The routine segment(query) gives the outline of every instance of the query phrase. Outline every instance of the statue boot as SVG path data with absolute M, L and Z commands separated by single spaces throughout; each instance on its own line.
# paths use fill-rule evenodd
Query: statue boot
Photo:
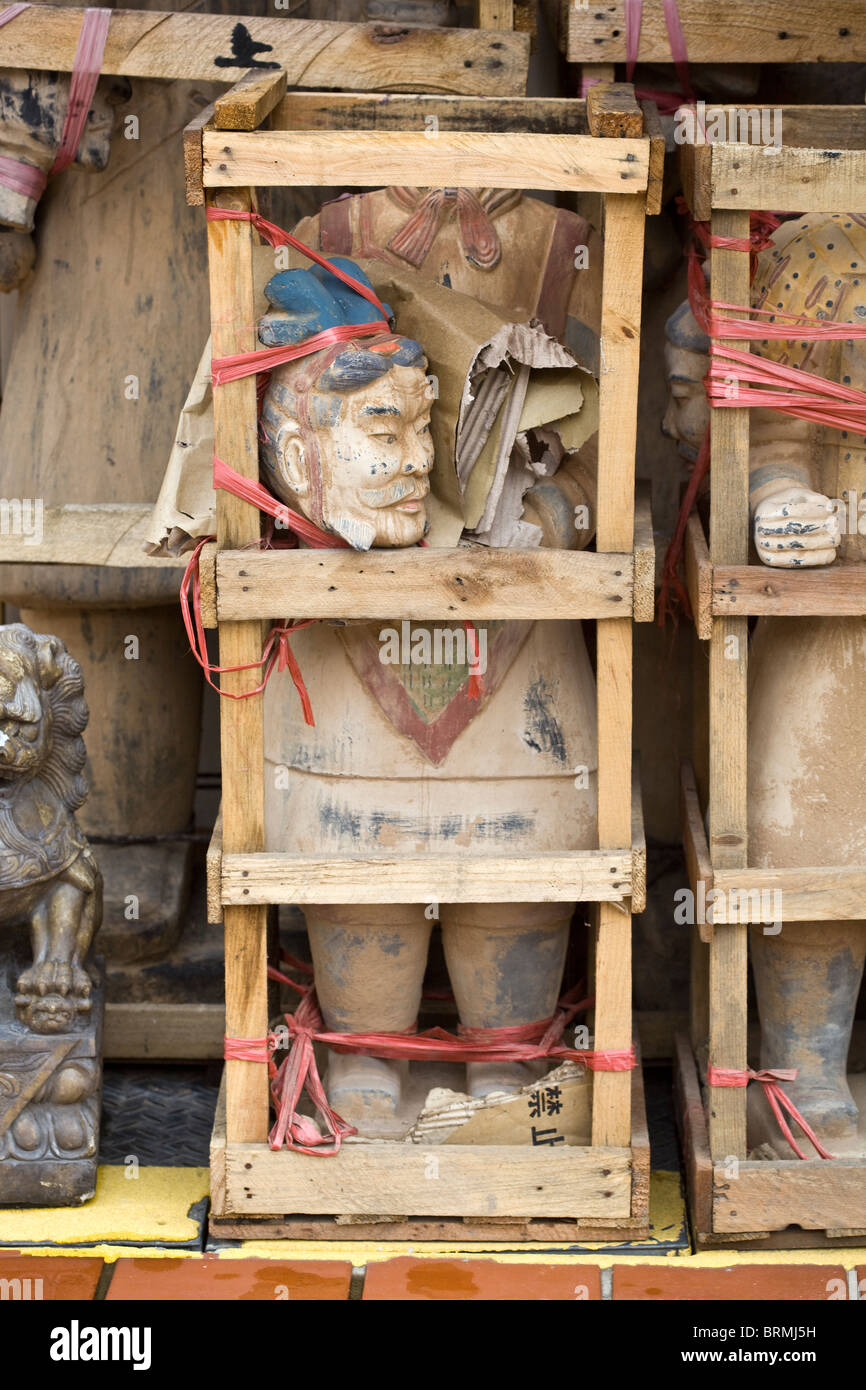
M 866 1150 L 863 1133 L 858 1134 L 858 1110 L 847 1081 L 847 1061 L 856 1004 L 866 956 L 866 921 L 834 923 L 826 922 L 784 924 L 779 934 L 765 934 L 759 926 L 751 930 L 752 959 L 761 1027 L 760 1068 L 797 1068 L 798 1077 L 782 1087 L 833 1156 Z M 749 1087 L 749 1148 L 768 1143 L 784 1159 L 794 1158 L 760 1086 Z M 809 1159 L 817 1156 L 794 1122 L 791 1132 Z
M 443 904 L 441 915 L 444 952 L 461 1023 L 469 1028 L 500 1028 L 527 1024 L 551 1017 L 558 1001 L 574 904 L 556 902 L 531 904 Z M 538 1079 L 548 1068 L 546 1061 L 512 1062 L 494 1061 L 467 1064 L 467 1090 L 476 1099 L 497 1091 L 514 1092 Z

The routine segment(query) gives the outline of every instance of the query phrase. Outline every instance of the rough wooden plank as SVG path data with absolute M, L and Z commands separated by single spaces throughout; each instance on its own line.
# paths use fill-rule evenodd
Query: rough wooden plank
M 856 208 L 861 206 L 866 177 L 866 149 L 853 150 L 783 148 L 717 145 L 713 147 L 711 170 L 711 199 L 714 208 L 745 210 L 771 207 L 803 213 L 822 211 L 828 208 Z
M 630 84 L 597 82 L 589 88 L 586 95 L 587 117 L 590 133 L 596 137 L 619 138 L 639 138 L 644 132 L 643 114 L 635 96 L 634 89 Z
M 252 68 L 229 91 L 218 97 L 214 104 L 213 124 L 217 130 L 252 131 L 259 127 L 285 94 L 287 82 L 286 73 L 281 69 L 264 72 Z
M 206 128 L 213 128 L 214 104 L 209 104 L 183 128 L 183 151 L 186 197 L 187 204 L 191 206 L 203 206 L 205 202 L 203 175 L 202 131 Z
M 107 1002 L 105 1010 L 105 1028 L 103 1054 L 107 1060 L 209 1060 L 222 1059 L 225 1028 L 225 1011 L 222 1004 L 181 1003 L 119 1003 Z
M 621 903 L 632 894 L 632 851 L 576 851 L 561 853 L 516 853 L 506 857 L 433 854 L 399 857 L 375 856 L 317 857 L 288 853 L 246 853 L 223 851 L 222 862 L 222 904 L 244 904 L 340 902 L 353 903 L 448 901 L 478 902 L 517 901 L 604 901 Z
M 500 30 L 511 31 L 514 27 L 514 0 L 474 0 L 474 13 L 476 29 L 485 30 Z
M 353 130 L 400 131 L 415 130 L 486 131 L 559 134 L 588 134 L 585 100 L 570 98 L 529 97 L 500 97 L 494 102 L 479 97 L 301 91 L 289 91 L 275 109 L 271 121 L 271 128 L 281 130 Z
M 729 615 L 866 617 L 866 565 L 855 562 L 837 562 L 826 568 L 785 570 L 759 565 L 735 566 L 717 566 L 712 569 L 712 614 L 719 616 Z
M 628 189 L 638 195 L 647 185 L 650 143 L 644 140 L 598 141 L 591 136 L 439 131 L 432 134 L 422 129 L 403 131 L 277 131 L 231 134 L 203 132 L 204 183 L 206 187 L 273 186 L 373 187 L 416 182 L 421 169 L 430 186 L 477 187 L 487 185 L 521 189 L 531 169 L 533 186 L 538 189 L 599 191 L 624 195 Z
M 218 615 L 221 622 L 277 613 L 302 617 L 392 619 L 395 612 L 410 620 L 457 618 L 595 618 L 612 614 L 627 620 L 632 606 L 633 555 L 548 550 L 504 551 L 484 548 L 418 549 L 399 552 L 316 551 L 220 553 L 216 561 Z
M 817 866 L 812 868 L 780 869 L 715 869 L 713 885 L 721 896 L 713 905 L 714 924 L 762 922 L 772 913 L 772 920 L 809 921 L 858 920 L 863 917 L 863 906 L 866 901 L 866 866 Z
M 696 1233 L 711 1233 L 713 1228 L 713 1167 L 710 1155 L 706 1115 L 702 1102 L 700 1082 L 692 1050 L 687 1037 L 679 1033 L 674 1040 L 674 1077 L 677 1121 L 685 1164 L 685 1173 L 691 1221 Z
M 747 792 L 746 788 L 748 631 L 746 619 L 715 619 L 710 644 L 710 769 L 709 848 L 714 870 L 745 867 L 747 850 Z M 744 564 L 748 556 L 749 529 L 748 512 L 749 414 L 746 408 L 711 411 L 712 495 L 710 551 L 713 564 Z M 742 1071 L 747 1065 L 747 928 L 739 926 L 719 926 L 716 921 L 710 951 L 710 1064 Z M 713 1158 L 746 1157 L 746 1088 L 712 1088 L 710 1104 L 710 1141 Z M 738 251 L 713 249 L 711 272 L 714 298 L 738 304 L 749 303 L 749 257 Z M 712 231 L 715 236 L 749 238 L 749 213 L 713 212 Z
M 261 698 L 221 700 L 221 758 L 223 778 L 222 826 L 224 846 L 231 850 L 258 851 L 264 846 L 264 761 Z M 251 226 L 246 222 L 225 220 L 208 222 L 208 241 L 213 345 L 216 356 L 254 349 L 255 345 Z M 267 1032 L 266 917 L 265 907 L 230 907 L 224 913 L 226 973 L 226 1035 L 235 1038 L 264 1038 Z M 250 376 L 214 390 L 214 444 L 216 453 L 245 477 L 259 478 L 255 379 Z M 259 1063 L 234 1060 L 226 1063 L 227 1134 L 232 1141 L 265 1141 L 268 1127 L 267 1069 Z M 259 514 L 255 508 L 223 490 L 217 494 L 218 545 L 222 548 L 245 545 L 259 538 Z M 261 658 L 261 623 L 253 621 L 221 624 L 219 645 L 220 665 L 232 668 Z M 218 196 L 214 201 L 220 206 L 245 211 L 252 205 L 247 189 Z M 248 687 L 248 670 L 222 675 L 223 689 L 235 693 Z
M 314 88 L 345 88 L 348 73 L 356 90 L 394 90 L 516 96 L 525 90 L 530 42 L 527 35 L 457 28 L 400 26 L 375 23 L 361 25 L 274 17 L 231 16 L 117 9 L 113 10 L 101 72 L 135 77 L 184 78 L 197 81 L 237 82 L 249 67 L 250 45 L 261 45 L 255 61 L 284 69 L 290 85 Z M 83 9 L 37 5 L 19 15 L 2 30 L 2 66 L 72 71 Z
M 679 145 L 678 162 L 684 198 L 695 221 L 708 222 L 712 214 L 711 172 L 712 147 L 702 140 L 698 131 L 698 138 L 694 143 L 690 142 Z
M 701 520 L 697 513 L 692 513 L 687 521 L 684 549 L 684 563 L 686 586 L 693 619 L 698 637 L 702 641 L 709 641 L 712 635 L 713 601 L 713 570 Z
M 0 554 L 0 563 L 29 562 L 45 565 L 73 565 L 134 568 L 140 567 L 169 569 L 181 574 L 186 564 L 184 557 L 144 556 L 142 549 L 153 507 L 146 503 L 71 504 L 57 507 L 44 507 L 28 521 L 39 521 L 39 538 L 27 533 L 33 526 L 20 526 L 13 503 L 0 498 Z
M 225 1210 L 225 1162 L 226 1140 L 226 1071 L 224 1067 L 217 1101 L 210 1143 L 209 1161 L 210 1165 L 210 1216 L 219 1217 Z
M 638 481 L 636 493 L 634 531 L 634 589 L 633 616 L 635 622 L 653 622 L 655 614 L 655 585 L 656 563 L 653 523 L 651 508 L 650 487 L 649 481 Z
M 678 9 L 690 62 L 719 64 L 740 63 L 860 62 L 866 59 L 866 17 L 861 7 L 846 0 L 831 0 L 817 8 L 812 0 L 763 0 L 759 6 L 752 0 L 724 0 L 723 5 L 708 5 L 705 0 L 678 0 Z M 573 0 L 567 4 L 563 51 L 570 62 L 626 62 L 625 0 L 612 0 L 600 7 Z M 644 5 L 640 35 L 639 60 L 643 63 L 672 64 L 671 48 L 660 0 Z
M 497 1219 L 446 1217 L 388 1218 L 366 1221 L 361 1218 L 294 1216 L 246 1219 L 239 1216 L 209 1220 L 209 1232 L 217 1238 L 249 1241 L 268 1240 L 324 1241 L 455 1242 L 533 1242 L 554 1243 L 558 1245 L 597 1242 L 630 1243 L 646 1239 L 650 1233 L 649 1224 L 632 1218 L 555 1219 L 506 1217 Z
M 657 107 L 652 101 L 641 101 L 640 105 L 643 113 L 644 132 L 650 141 L 650 156 L 646 211 L 648 216 L 660 214 L 663 203 L 663 192 L 666 143 Z
M 713 1232 L 719 1234 L 784 1230 L 790 1226 L 821 1231 L 831 1228 L 856 1231 L 866 1226 L 866 1158 L 838 1158 L 830 1162 L 818 1159 L 770 1162 L 748 1161 L 739 1163 L 736 1178 L 726 1176 L 724 1168 L 717 1164 L 714 1169 Z
M 207 920 L 209 924 L 218 925 L 223 921 L 223 909 L 221 893 L 222 858 L 222 810 L 220 806 L 206 854 L 206 898 Z
M 248 1215 L 299 1212 L 318 1214 L 469 1216 L 565 1217 L 578 1212 L 585 1217 L 631 1217 L 631 1151 L 618 1146 L 604 1149 L 567 1146 L 543 1151 L 531 1146 L 435 1146 L 435 1177 L 431 1179 L 430 1147 L 393 1142 L 357 1142 L 345 1141 L 338 1158 L 327 1161 L 298 1153 L 272 1152 L 265 1144 L 226 1144 L 226 1214 Z
M 681 766 L 681 819 L 684 852 L 690 888 L 697 899 L 699 891 L 698 884 L 703 883 L 703 893 L 709 892 L 714 887 L 714 872 L 710 860 L 694 772 L 691 764 L 684 762 Z M 712 940 L 713 928 L 711 923 L 698 923 L 701 941 L 708 942 Z

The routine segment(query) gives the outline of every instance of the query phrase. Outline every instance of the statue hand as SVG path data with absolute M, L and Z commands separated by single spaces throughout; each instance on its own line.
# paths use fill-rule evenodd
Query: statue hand
M 822 494 L 794 485 L 790 485 L 765 498 L 755 510 L 754 537 L 760 561 L 772 567 L 811 567 L 831 564 L 835 559 L 841 536 L 838 512 L 833 502 Z

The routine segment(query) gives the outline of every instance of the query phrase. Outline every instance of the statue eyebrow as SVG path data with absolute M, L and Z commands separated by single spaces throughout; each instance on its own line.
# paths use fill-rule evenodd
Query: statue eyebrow
M 362 408 L 360 412 L 361 416 L 377 416 L 388 415 L 400 417 L 401 412 L 398 407 L 391 405 L 387 405 L 377 406 L 369 405 Z

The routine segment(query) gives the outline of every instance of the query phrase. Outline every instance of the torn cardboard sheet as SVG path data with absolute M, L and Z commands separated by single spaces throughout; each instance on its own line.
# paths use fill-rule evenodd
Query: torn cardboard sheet
M 436 455 L 428 504 L 430 546 L 456 546 L 463 538 L 489 545 L 536 546 L 541 540 L 540 528 L 522 520 L 524 493 L 541 477 L 548 476 L 565 450 L 576 449 L 597 430 L 597 384 L 568 351 L 537 324 L 507 323 L 497 309 L 378 261 L 359 261 L 382 298 L 393 306 L 398 331 L 423 343 L 437 394 L 431 422 Z M 148 549 L 153 553 L 178 553 L 198 538 L 215 532 L 215 495 L 212 483 L 213 427 L 209 346 L 203 355 L 179 420 L 176 438 L 148 532 Z M 274 254 L 270 247 L 258 247 L 253 255 L 257 314 L 266 311 L 263 287 L 274 270 Z
M 420 1114 L 406 1137 L 413 1143 L 528 1145 L 539 1147 L 558 1147 L 562 1145 L 590 1145 L 591 1138 L 592 1073 L 578 1064 L 567 1060 L 538 1081 L 514 1094 L 499 1093 L 480 1099 L 441 1088 L 430 1091 Z

